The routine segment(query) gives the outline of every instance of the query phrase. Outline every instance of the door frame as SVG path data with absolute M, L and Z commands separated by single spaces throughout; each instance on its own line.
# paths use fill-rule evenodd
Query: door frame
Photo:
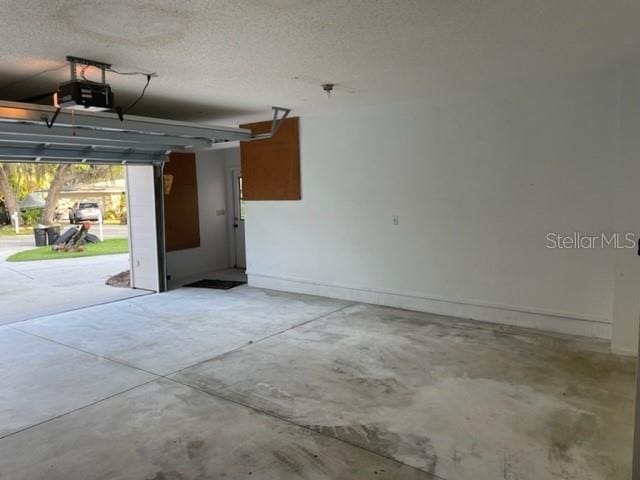
M 632 480 L 640 480 L 640 352 L 636 359 L 636 378 L 635 401 L 634 437 L 633 448 L 632 473 Z M 639 335 L 640 337 L 640 330 Z
M 240 206 L 236 204 L 235 193 L 235 181 L 234 177 L 236 173 L 241 177 L 241 167 L 238 165 L 231 165 L 226 167 L 226 178 L 227 216 L 228 233 L 229 253 L 229 265 L 233 268 L 246 268 L 246 243 L 245 246 L 245 267 L 238 267 L 237 260 L 236 235 L 236 228 L 234 227 L 236 215 L 240 213 L 235 211 Z

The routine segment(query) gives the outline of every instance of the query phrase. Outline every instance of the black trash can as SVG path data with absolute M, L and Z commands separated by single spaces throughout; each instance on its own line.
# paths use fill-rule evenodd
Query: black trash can
M 47 239 L 46 228 L 44 227 L 34 227 L 33 232 L 34 230 L 35 244 L 37 247 L 46 246 L 47 244 Z
M 47 239 L 48 245 L 55 245 L 56 242 L 60 236 L 60 226 L 50 226 L 46 228 Z

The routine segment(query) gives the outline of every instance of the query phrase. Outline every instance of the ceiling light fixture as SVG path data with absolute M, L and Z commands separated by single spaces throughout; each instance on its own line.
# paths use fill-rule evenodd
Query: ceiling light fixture
M 332 92 L 336 84 L 332 83 L 325 83 L 321 85 L 322 89 L 326 92 L 328 98 L 330 99 L 331 97 Z

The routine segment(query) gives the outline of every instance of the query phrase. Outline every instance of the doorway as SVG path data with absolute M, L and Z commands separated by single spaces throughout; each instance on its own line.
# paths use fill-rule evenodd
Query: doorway
M 16 162 L 0 162 L 0 175 L 4 180 L 0 194 L 12 213 L 0 219 L 0 300 L 5 299 L 0 316 L 0 325 L 12 323 L 137 296 L 148 292 L 130 288 L 130 226 L 125 168 L 121 165 L 56 163 L 46 161 Z
M 242 192 L 242 177 L 240 168 L 232 168 L 229 172 L 229 177 L 230 186 L 229 190 L 232 194 L 233 207 L 231 213 L 231 225 L 232 263 L 235 268 L 242 269 L 246 268 L 245 228 L 245 207 Z

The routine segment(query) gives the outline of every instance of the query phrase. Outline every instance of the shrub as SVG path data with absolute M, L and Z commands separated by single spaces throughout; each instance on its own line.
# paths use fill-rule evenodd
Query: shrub
M 23 225 L 28 226 L 34 226 L 37 224 L 40 217 L 43 209 L 36 207 L 31 208 L 27 208 L 23 209 L 21 213 L 22 213 Z

